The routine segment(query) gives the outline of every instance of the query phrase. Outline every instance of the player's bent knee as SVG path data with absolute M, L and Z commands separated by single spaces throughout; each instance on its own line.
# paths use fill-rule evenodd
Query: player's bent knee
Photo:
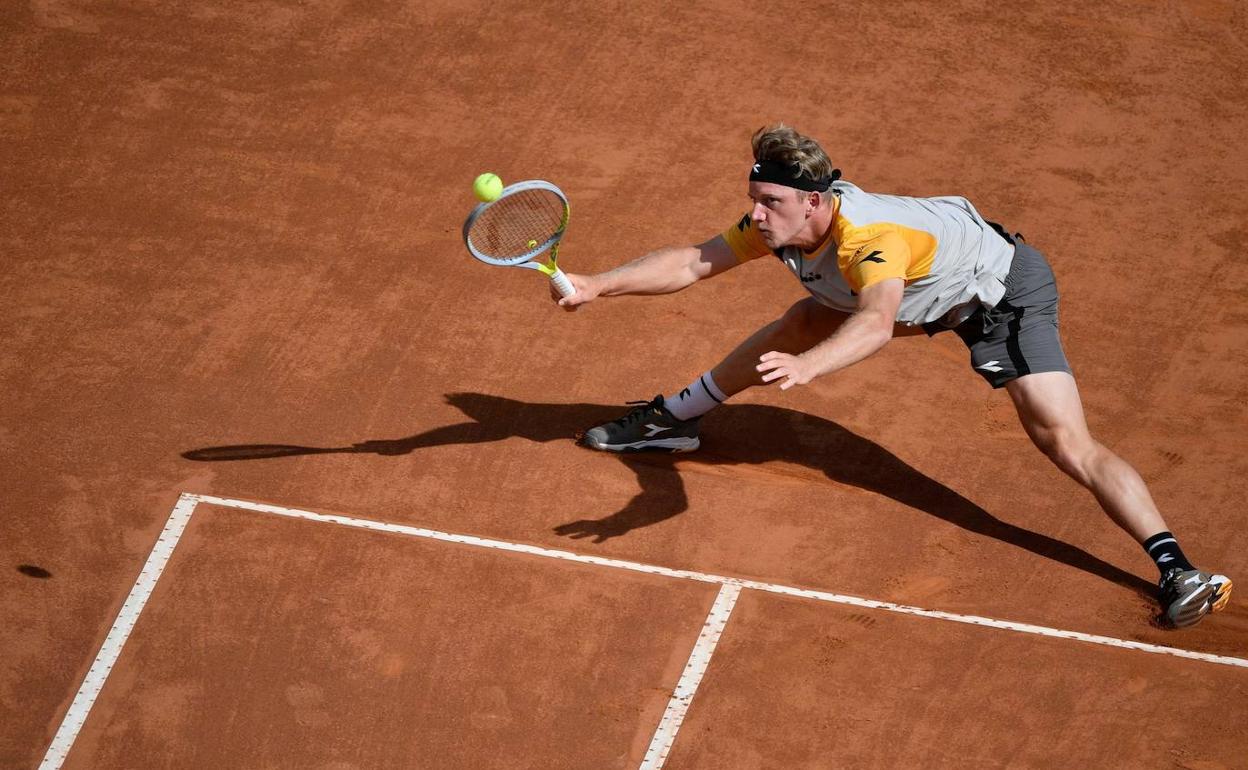
M 1033 440 L 1037 447 L 1060 469 L 1069 476 L 1085 484 L 1091 476 L 1090 467 L 1096 455 L 1097 445 L 1087 437 L 1079 436 L 1072 431 L 1048 431 L 1043 436 L 1034 436 Z

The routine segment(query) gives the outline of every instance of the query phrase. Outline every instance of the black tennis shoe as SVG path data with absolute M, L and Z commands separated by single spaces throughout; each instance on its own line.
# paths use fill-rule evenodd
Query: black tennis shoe
M 1183 570 L 1175 568 L 1168 571 L 1160 580 L 1158 597 L 1166 620 L 1175 627 L 1187 627 L 1195 624 L 1206 615 L 1223 609 L 1229 600 L 1232 587 L 1231 580 L 1225 576 L 1196 570 Z
M 687 452 L 696 450 L 700 445 L 698 434 L 699 418 L 683 421 L 676 418 L 665 408 L 663 397 L 659 395 L 649 402 L 628 402 L 633 408 L 621 418 L 589 429 L 578 439 L 581 445 L 601 451 L 620 452 L 654 451 Z

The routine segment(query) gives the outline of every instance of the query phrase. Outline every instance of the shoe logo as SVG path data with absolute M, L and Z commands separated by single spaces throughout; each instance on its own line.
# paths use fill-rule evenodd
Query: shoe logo
M 1001 363 L 997 360 L 993 360 L 975 368 L 994 373 L 999 373 L 1005 369 L 997 364 Z
M 649 429 L 645 436 L 646 438 L 652 437 L 664 431 L 672 430 L 670 426 L 659 426 L 652 424 L 646 424 L 645 427 Z
M 1169 562 L 1174 560 L 1174 556 L 1167 554 L 1158 558 L 1157 561 L 1162 564 Z
M 867 255 L 860 260 L 863 262 L 885 263 L 885 259 L 879 257 L 883 252 L 876 250 Z

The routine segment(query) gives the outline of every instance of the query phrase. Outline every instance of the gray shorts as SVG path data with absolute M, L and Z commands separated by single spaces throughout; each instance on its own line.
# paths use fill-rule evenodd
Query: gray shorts
M 964 322 L 953 329 L 970 349 L 972 367 L 994 388 L 1002 387 L 1011 381 L 1027 374 L 1057 371 L 1072 372 L 1060 342 L 1058 330 L 1058 294 L 1054 275 L 1043 254 L 1017 237 L 1014 241 L 1015 253 L 1005 284 L 1005 296 L 995 307 L 980 309 Z M 931 335 L 948 329 L 929 323 L 924 327 Z

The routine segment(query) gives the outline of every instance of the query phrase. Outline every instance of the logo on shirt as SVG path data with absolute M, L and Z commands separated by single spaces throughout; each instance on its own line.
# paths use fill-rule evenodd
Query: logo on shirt
M 742 219 L 738 222 L 737 227 L 740 232 L 743 232 L 748 229 L 751 221 L 751 217 L 748 213 L 742 217 Z
M 823 275 L 816 273 L 810 274 L 803 274 L 799 275 L 801 282 L 806 283 L 817 281 L 822 279 Z
M 883 264 L 886 260 L 878 256 L 884 252 L 876 250 L 861 259 L 862 262 L 871 262 Z

